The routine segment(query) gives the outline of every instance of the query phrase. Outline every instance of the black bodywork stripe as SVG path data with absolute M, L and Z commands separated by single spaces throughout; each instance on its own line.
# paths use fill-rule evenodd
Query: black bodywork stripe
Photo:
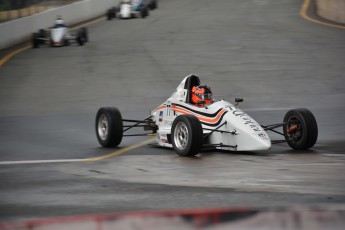
M 222 115 L 218 121 L 219 122 L 213 123 L 209 123 L 199 121 L 201 122 L 201 123 L 208 126 L 213 126 L 211 127 L 216 126 L 217 126 L 222 122 L 223 118 L 228 111 L 226 111 L 226 113 L 225 111 L 223 115 L 222 113 Z
M 183 106 L 179 104 L 171 104 L 173 105 L 181 107 L 190 111 L 199 115 L 201 115 L 207 117 L 213 118 L 217 116 L 222 109 L 222 108 L 220 109 L 216 112 L 212 114 L 205 113 L 198 111 L 192 109 L 185 106 Z

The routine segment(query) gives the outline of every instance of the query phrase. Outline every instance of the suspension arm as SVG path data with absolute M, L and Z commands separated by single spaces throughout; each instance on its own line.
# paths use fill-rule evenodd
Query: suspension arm
M 263 127 L 265 131 L 267 130 L 272 131 L 274 131 L 272 130 L 283 126 L 288 125 L 294 122 L 291 121 L 290 122 L 286 122 L 270 125 L 264 126 L 266 125 L 261 125 L 262 129 Z
M 130 129 L 136 127 L 140 127 L 139 125 L 143 123 L 148 124 L 146 123 L 150 123 L 151 122 L 147 120 L 150 119 L 151 119 L 152 116 L 150 116 L 148 117 L 143 120 L 135 120 L 123 119 L 124 122 L 134 122 L 136 123 L 132 126 L 127 126 L 127 128 L 122 131 L 125 132 Z
M 213 130 L 211 129 L 203 128 L 206 130 L 210 130 L 212 131 L 204 136 L 204 141 L 214 132 L 216 131 L 221 132 L 223 131 L 218 131 L 218 129 L 219 129 L 226 124 L 227 124 L 226 120 L 225 122 L 214 129 Z M 225 132 L 227 132 L 226 130 Z

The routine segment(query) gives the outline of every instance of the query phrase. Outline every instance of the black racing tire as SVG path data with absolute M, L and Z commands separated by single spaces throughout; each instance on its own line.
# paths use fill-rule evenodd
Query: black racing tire
M 106 13 L 107 20 L 112 20 L 113 16 L 112 11 L 111 9 L 108 9 Z
M 32 44 L 33 48 L 39 48 L 39 43 L 40 43 L 38 39 L 39 35 L 38 33 L 33 33 L 32 36 Z
M 39 29 L 38 32 L 40 38 L 46 38 L 47 37 L 47 33 L 46 30 L 42 29 Z
M 84 40 L 84 42 L 89 42 L 89 40 L 88 31 L 86 27 L 82 27 L 81 29 L 81 33 Z
M 198 118 L 192 115 L 181 115 L 176 117 L 172 125 L 171 135 L 171 139 L 173 147 L 176 153 L 180 156 L 194 156 L 198 154 L 200 150 L 203 143 L 203 131 L 202 126 Z
M 316 120 L 313 114 L 308 109 L 302 108 L 297 109 L 293 109 L 287 112 L 284 118 L 283 122 L 291 122 L 293 123 L 283 126 L 283 131 L 285 139 L 290 147 L 296 150 L 305 150 L 313 147 L 317 140 L 318 134 L 318 128 Z
M 79 31 L 77 35 L 76 40 L 79 45 L 79 46 L 83 46 L 84 44 L 84 39 L 82 33 Z
M 99 143 L 104 147 L 114 147 L 118 146 L 121 142 L 123 137 L 123 123 L 121 114 L 119 110 L 115 107 L 103 107 L 98 110 L 96 117 L 95 127 L 96 131 L 96 135 Z
M 158 8 L 158 5 L 157 0 L 151 0 L 149 4 L 149 5 L 150 10 L 153 10 Z
M 142 18 L 146 18 L 147 17 L 149 13 L 148 12 L 148 8 L 146 6 L 146 5 L 142 7 L 140 11 L 140 14 Z
M 112 17 L 115 18 L 117 17 L 118 8 L 114 7 L 111 8 L 112 12 Z
M 64 39 L 64 46 L 69 46 L 70 45 L 70 41 L 68 39 Z

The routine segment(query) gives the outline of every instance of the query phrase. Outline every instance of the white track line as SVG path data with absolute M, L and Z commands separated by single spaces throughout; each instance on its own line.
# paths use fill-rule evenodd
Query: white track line
M 51 163 L 61 163 L 78 162 L 83 162 L 86 160 L 84 159 L 60 159 L 56 160 L 36 160 L 18 161 L 0 161 L 0 165 L 6 165 L 23 164 L 34 164 Z

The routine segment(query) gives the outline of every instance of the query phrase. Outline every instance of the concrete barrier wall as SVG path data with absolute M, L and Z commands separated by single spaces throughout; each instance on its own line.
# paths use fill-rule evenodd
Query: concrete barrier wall
M 317 5 L 317 14 L 326 19 L 337 22 L 344 23 L 345 25 L 345 0 L 318 0 L 316 1 Z
M 34 15 L 21 18 L 0 24 L 0 50 L 22 42 L 29 39 L 32 33 L 42 28 L 47 28 L 53 25 L 54 22 L 57 15 L 61 15 L 67 24 L 74 24 L 105 14 L 106 9 L 117 4 L 119 0 L 84 0 L 79 2 L 78 2 L 54 9 L 39 13 Z M 320 16 L 330 20 L 342 23 L 345 23 L 345 0 L 316 0 L 317 6 L 317 12 Z
M 3 23 L 0 24 L 0 49 L 3 49 L 27 40 L 31 37 L 32 33 L 37 31 L 38 29 L 47 28 L 53 26 L 57 15 L 61 15 L 67 25 L 75 24 L 84 21 L 94 18 L 101 15 L 105 15 L 106 10 L 110 7 L 115 6 L 118 2 L 118 0 L 84 0 L 43 12 L 33 15 L 21 18 Z

